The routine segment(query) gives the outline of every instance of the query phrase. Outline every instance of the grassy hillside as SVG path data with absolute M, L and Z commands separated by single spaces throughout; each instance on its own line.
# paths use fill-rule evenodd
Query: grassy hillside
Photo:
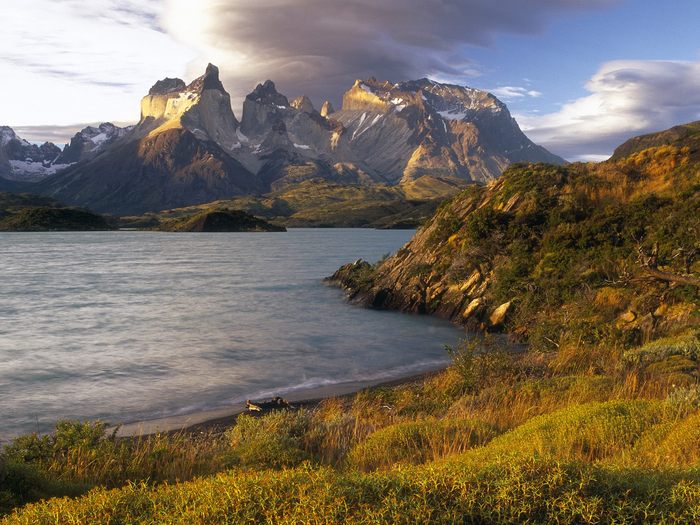
M 315 180 L 306 181 L 262 196 L 248 196 L 136 217 L 121 218 L 124 226 L 149 227 L 173 218 L 189 216 L 205 210 L 225 208 L 241 210 L 276 224 L 292 227 L 376 227 L 380 228 L 403 227 L 416 227 L 429 218 L 444 198 L 453 195 L 465 186 L 464 182 L 448 180 L 436 181 L 428 177 L 411 183 L 406 187 L 393 187 L 381 185 L 344 185 Z
M 490 187 L 471 187 L 444 204 L 408 245 L 379 265 L 363 263 L 344 266 L 332 279 L 348 289 L 353 297 L 374 307 L 440 315 L 470 327 L 503 330 L 529 341 L 538 350 L 552 350 L 604 344 L 627 347 L 700 324 L 700 166 L 695 160 L 696 151 L 687 146 L 660 146 L 636 153 L 623 159 L 599 164 L 575 164 L 564 167 L 541 165 L 515 165 Z

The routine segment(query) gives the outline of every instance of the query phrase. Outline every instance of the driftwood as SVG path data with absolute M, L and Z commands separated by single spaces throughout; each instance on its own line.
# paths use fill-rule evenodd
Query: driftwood
M 640 243 L 637 248 L 638 256 L 638 261 L 647 275 L 658 280 L 674 283 L 700 287 L 700 278 L 690 275 L 677 274 L 664 271 L 658 269 L 658 264 L 659 248 L 658 243 L 654 243 L 651 250 L 651 253 L 647 253 Z M 679 248 L 673 258 L 679 257 L 683 257 L 686 270 L 688 272 L 699 250 L 695 249 L 688 251 Z
M 250 412 L 264 412 L 274 410 L 288 410 L 294 407 L 286 400 L 280 397 L 275 397 L 268 401 L 260 402 L 256 403 L 250 400 L 246 400 L 246 409 Z

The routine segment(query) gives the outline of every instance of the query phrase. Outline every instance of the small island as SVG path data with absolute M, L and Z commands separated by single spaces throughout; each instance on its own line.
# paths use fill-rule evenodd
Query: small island
M 154 229 L 158 231 L 179 232 L 285 232 L 286 228 L 271 224 L 261 219 L 239 210 L 219 209 L 215 210 L 208 210 L 189 216 L 165 220 Z
M 0 212 L 0 232 L 33 232 L 56 231 L 108 231 L 116 229 L 108 223 L 104 217 L 85 210 L 73 208 L 35 207 L 31 208 L 25 208 L 13 213 L 5 211 Z

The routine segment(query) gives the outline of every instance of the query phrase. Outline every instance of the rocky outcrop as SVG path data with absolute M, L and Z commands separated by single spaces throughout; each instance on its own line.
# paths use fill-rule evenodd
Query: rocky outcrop
M 329 101 L 325 101 L 322 106 L 320 111 L 320 115 L 323 117 L 328 117 L 333 114 L 335 110 L 331 102 Z
M 614 336 L 626 341 L 639 341 L 688 326 L 700 326 L 700 298 L 695 284 L 700 281 L 700 263 L 696 225 L 700 212 L 700 165 L 689 143 L 696 139 L 690 134 L 684 142 L 652 148 L 614 162 L 563 167 L 541 164 L 516 164 L 488 186 L 469 188 L 444 204 L 410 241 L 394 255 L 374 266 L 361 260 L 341 267 L 328 281 L 345 289 L 351 298 L 367 306 L 440 316 L 472 329 L 508 331 L 527 339 L 533 336 L 543 348 L 556 349 L 564 340 L 588 344 Z M 653 254 L 653 267 L 646 263 L 645 250 Z M 686 287 L 687 296 L 671 291 Z M 679 325 L 677 312 L 683 312 L 683 322 Z M 667 231 L 679 232 L 671 240 Z
M 304 113 L 312 114 L 316 111 L 313 104 L 309 98 L 305 96 L 301 96 L 293 100 L 290 104 L 290 106 Z

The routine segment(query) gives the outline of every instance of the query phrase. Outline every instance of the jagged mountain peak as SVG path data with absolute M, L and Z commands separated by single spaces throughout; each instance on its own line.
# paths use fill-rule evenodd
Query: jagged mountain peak
M 151 87 L 149 91 L 149 95 L 164 95 L 171 92 L 181 91 L 181 90 L 185 89 L 186 85 L 182 79 L 177 78 L 173 78 L 166 77 L 166 78 L 158 81 Z
M 8 126 L 0 126 L 0 146 L 3 146 L 7 144 L 11 141 L 17 138 L 16 134 L 12 128 Z
M 283 95 L 277 91 L 275 83 L 271 80 L 266 80 L 263 84 L 258 84 L 252 92 L 246 96 L 246 100 L 248 100 L 264 104 L 274 104 L 278 106 L 289 107 L 289 102 L 286 96 Z
M 226 92 L 219 77 L 219 68 L 213 64 L 209 63 L 203 75 L 195 79 L 187 86 L 187 90 L 193 92 L 200 92 L 207 90 L 216 90 Z
M 287 97 L 277 91 L 274 81 L 268 80 L 261 84 L 258 84 L 252 92 L 246 96 L 243 105 L 243 110 L 241 122 L 241 129 L 243 133 L 249 136 L 259 136 L 263 135 L 284 116 L 289 111 L 291 106 Z
M 296 98 L 290 103 L 290 106 L 296 109 L 305 113 L 309 113 L 310 114 L 316 112 L 312 102 L 305 94 L 301 96 Z
M 137 129 L 139 135 L 153 135 L 175 128 L 184 128 L 194 134 L 198 139 L 214 141 L 222 148 L 229 153 L 240 147 L 240 140 L 237 134 L 238 124 L 231 107 L 230 97 L 219 78 L 219 68 L 209 63 L 204 74 L 187 85 L 177 79 L 161 81 L 158 89 L 153 90 L 141 100 L 141 121 Z
M 327 117 L 335 112 L 335 109 L 333 105 L 330 101 L 326 100 L 323 104 L 320 111 L 320 115 L 323 117 Z
M 134 129 L 135 126 L 119 127 L 109 122 L 105 122 L 96 127 L 92 126 L 88 126 L 77 133 L 65 147 L 58 158 L 57 162 L 63 164 L 70 164 L 91 158 L 99 153 L 118 140 L 125 136 Z
M 0 177 L 15 181 L 34 182 L 42 179 L 66 167 L 60 160 L 61 149 L 51 142 L 45 142 L 39 146 L 23 139 L 9 126 L 0 126 Z

